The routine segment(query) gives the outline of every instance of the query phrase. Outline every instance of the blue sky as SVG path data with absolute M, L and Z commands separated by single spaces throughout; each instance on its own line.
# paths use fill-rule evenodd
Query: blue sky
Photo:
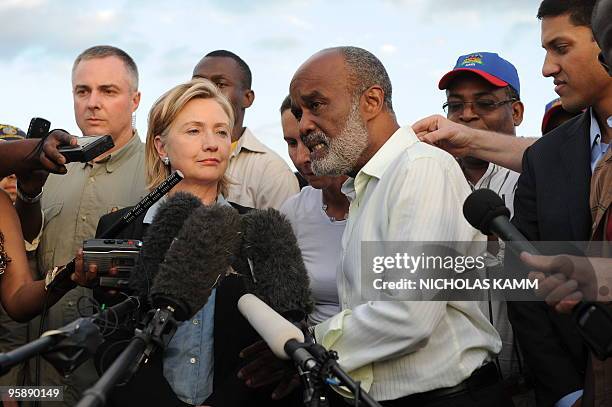
M 539 22 L 535 17 L 539 2 L 534 0 L 408 0 L 348 1 L 291 0 L 125 1 L 94 1 L 0 0 L 0 45 L 2 53 L 2 96 L 0 100 L 0 123 L 14 124 L 26 130 L 32 116 L 46 117 L 53 125 L 80 134 L 74 121 L 70 80 L 70 71 L 73 60 L 84 48 L 99 44 L 116 45 L 131 54 L 140 69 L 141 105 L 137 112 L 137 128 L 142 136 L 146 130 L 146 117 L 153 101 L 169 88 L 190 78 L 193 67 L 202 55 L 216 49 L 228 49 L 240 55 L 251 67 L 256 98 L 253 107 L 247 110 L 245 122 L 259 138 L 289 161 L 281 132 L 278 108 L 288 89 L 289 82 L 297 67 L 316 51 L 330 46 L 353 45 L 367 49 L 379 57 L 388 70 L 393 86 L 393 102 L 400 124 L 410 124 L 427 115 L 440 112 L 445 94 L 437 89 L 437 80 L 452 67 L 459 55 L 476 51 L 497 52 L 516 66 L 521 80 L 521 95 L 526 107 L 525 120 L 518 130 L 519 135 L 538 136 L 545 103 L 556 97 L 551 80 L 540 75 L 544 52 L 540 46 Z

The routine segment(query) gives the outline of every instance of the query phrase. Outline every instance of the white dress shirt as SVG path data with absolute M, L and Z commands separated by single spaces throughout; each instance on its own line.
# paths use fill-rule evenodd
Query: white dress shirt
M 347 180 L 342 189 L 351 202 L 346 230 L 343 236 L 340 264 L 337 278 L 340 303 L 343 311 L 315 327 L 315 338 L 327 348 L 338 351 L 340 365 L 355 378 L 362 381 L 362 385 L 376 400 L 392 400 L 411 394 L 458 385 L 502 348 L 499 336 L 480 310 L 477 302 L 441 301 L 366 301 L 361 298 L 361 241 L 475 241 L 483 242 L 486 238 L 468 224 L 462 213 L 463 202 L 471 190 L 454 158 L 446 152 L 419 141 L 410 127 L 402 127 L 396 131 L 359 172 L 355 178 Z

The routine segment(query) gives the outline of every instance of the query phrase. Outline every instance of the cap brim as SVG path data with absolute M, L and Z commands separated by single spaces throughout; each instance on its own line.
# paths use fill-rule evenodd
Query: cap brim
M 9 141 L 14 141 L 23 140 L 24 138 L 24 137 L 17 135 L 7 135 L 5 136 L 0 136 L 0 140 Z
M 479 70 L 467 68 L 456 68 L 443 76 L 440 80 L 438 86 L 440 90 L 447 89 L 449 84 L 462 72 L 470 72 L 475 74 L 481 77 L 493 85 L 499 87 L 505 87 L 510 85 L 504 81 L 485 72 Z
M 563 109 L 562 105 L 558 104 L 553 106 L 545 112 L 544 116 L 543 117 L 541 129 L 542 133 L 544 134 L 549 122 L 553 115 L 554 115 L 559 111 Z

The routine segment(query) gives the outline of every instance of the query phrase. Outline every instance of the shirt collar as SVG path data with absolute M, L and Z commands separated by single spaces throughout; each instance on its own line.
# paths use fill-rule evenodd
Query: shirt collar
M 264 145 L 255 137 L 248 127 L 246 127 L 234 151 L 232 152 L 231 157 L 237 156 L 243 148 L 244 149 L 254 152 L 261 153 L 265 153 L 266 149 Z
M 390 164 L 408 148 L 418 141 L 417 137 L 410 126 L 401 127 L 389 138 L 356 175 L 355 179 L 350 178 L 342 185 L 342 191 L 347 197 L 351 201 L 361 194 L 369 178 L 374 178 L 381 179 Z
M 138 135 L 137 130 L 133 129 L 133 135 L 127 143 L 122 147 L 116 151 L 112 153 L 103 159 L 96 163 L 101 165 L 104 164 L 107 172 L 112 173 L 116 169 L 122 164 L 124 159 L 129 157 L 141 147 L 142 143 Z M 89 166 L 93 166 L 93 162 L 84 163 L 84 168 L 89 165 Z
M 358 178 L 361 173 L 380 179 L 390 164 L 410 146 L 418 141 L 410 126 L 403 127 L 400 127 L 381 147 L 359 172 L 356 178 Z
M 590 116 L 591 120 L 590 129 L 590 143 L 592 150 L 595 146 L 595 145 L 600 143 L 601 141 L 601 132 L 599 124 L 595 116 L 593 108 L 590 108 Z
M 598 122 L 595 117 L 594 110 L 590 107 L 590 116 L 591 120 L 590 131 L 591 153 L 591 170 L 593 171 L 595 167 L 599 161 L 605 154 L 610 147 L 610 145 L 602 142 L 601 129 Z M 609 122 L 611 118 L 608 118 L 607 122 Z
M 162 205 L 168 200 L 167 195 L 164 195 L 148 209 L 143 220 L 143 224 L 151 224 L 161 205 Z M 231 206 L 229 202 L 222 195 L 218 195 L 216 204 L 224 206 Z

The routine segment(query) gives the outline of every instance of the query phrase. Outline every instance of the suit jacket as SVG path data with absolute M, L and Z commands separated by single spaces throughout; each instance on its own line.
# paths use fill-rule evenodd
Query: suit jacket
M 587 111 L 548 133 L 527 149 L 523 157 L 522 173 L 519 179 L 514 202 L 515 215 L 511 222 L 531 241 L 586 241 L 590 239 L 591 219 L 589 200 L 591 170 L 590 163 L 590 115 Z M 566 395 L 584 387 L 584 376 L 587 358 L 587 352 L 577 331 L 571 316 L 558 314 L 543 302 L 508 302 L 508 314 L 527 363 L 534 376 L 537 406 L 551 406 Z M 523 266 L 519 260 L 509 252 L 505 264 L 513 269 Z

